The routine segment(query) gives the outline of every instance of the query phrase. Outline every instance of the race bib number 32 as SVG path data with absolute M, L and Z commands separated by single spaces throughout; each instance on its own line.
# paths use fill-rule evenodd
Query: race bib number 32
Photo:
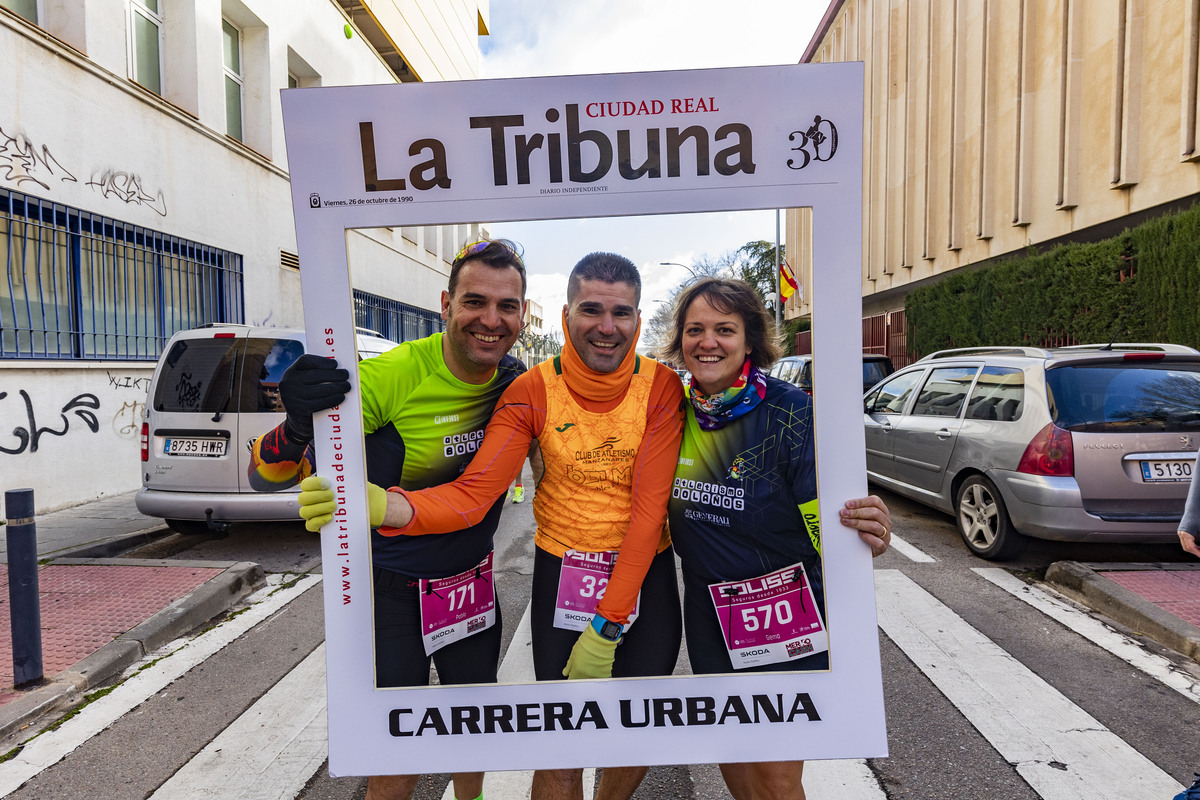
M 583 631 L 592 620 L 598 603 L 604 597 L 617 555 L 617 551 L 591 552 L 579 552 L 569 549 L 564 555 L 559 581 L 554 621 L 554 627 L 568 630 Z M 637 616 L 641 593 L 628 619 L 627 630 Z
M 828 638 L 802 562 L 772 573 L 744 581 L 711 584 L 709 588 L 732 664 L 735 669 L 799 659 L 828 650 Z

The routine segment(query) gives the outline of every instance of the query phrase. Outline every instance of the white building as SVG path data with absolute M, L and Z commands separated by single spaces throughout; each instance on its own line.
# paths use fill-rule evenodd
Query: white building
M 141 413 L 155 360 L 173 331 L 211 322 L 302 326 L 299 278 L 280 102 L 283 88 L 476 78 L 479 64 L 478 35 L 488 33 L 488 0 L 0 0 L 0 258 L 6 265 L 0 300 L 0 489 L 33 487 L 39 512 L 138 488 Z M 440 330 L 440 296 L 455 252 L 479 233 L 478 225 L 392 229 L 349 237 L 359 320 L 398 342 Z

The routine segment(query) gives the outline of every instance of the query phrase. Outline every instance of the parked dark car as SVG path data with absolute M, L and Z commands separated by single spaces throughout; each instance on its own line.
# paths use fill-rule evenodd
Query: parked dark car
M 809 354 L 781 358 L 772 368 L 770 375 L 795 384 L 811 395 L 813 391 L 813 356 Z M 886 355 L 863 353 L 863 390 L 864 392 L 895 371 L 891 361 Z

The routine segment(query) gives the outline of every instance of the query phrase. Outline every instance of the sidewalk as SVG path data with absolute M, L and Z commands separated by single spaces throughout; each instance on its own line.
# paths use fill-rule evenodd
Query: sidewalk
M 228 610 L 265 580 L 258 564 L 113 558 L 117 554 L 171 533 L 160 520 L 139 514 L 131 492 L 36 517 L 38 576 L 44 679 L 39 686 L 14 689 L 8 582 L 6 534 L 0 538 L 0 739 L 18 731 L 44 714 L 66 707 L 82 695 L 111 679 L 142 657 Z
M 1057 590 L 1133 630 L 1196 661 L 1200 659 L 1200 563 L 1085 563 L 1065 561 L 1052 564 L 1046 573 L 1046 581 Z

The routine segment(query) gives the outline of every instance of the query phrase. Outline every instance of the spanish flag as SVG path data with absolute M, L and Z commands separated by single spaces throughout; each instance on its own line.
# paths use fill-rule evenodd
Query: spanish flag
M 780 262 L 780 293 L 785 302 L 798 288 L 798 283 L 787 262 L 784 260 Z

